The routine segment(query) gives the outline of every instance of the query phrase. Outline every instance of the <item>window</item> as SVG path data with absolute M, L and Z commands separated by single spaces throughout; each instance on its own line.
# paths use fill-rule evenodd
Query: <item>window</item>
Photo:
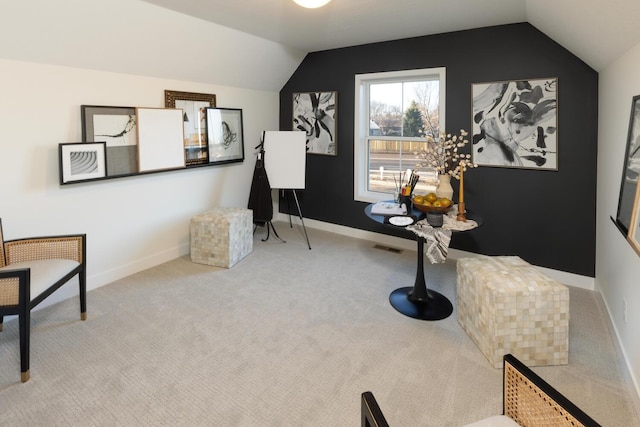
M 372 202 L 393 198 L 393 193 L 396 187 L 395 183 L 402 172 L 414 168 L 419 162 L 417 153 L 425 147 L 427 136 L 438 137 L 440 129 L 444 129 L 445 92 L 445 68 L 439 68 L 355 75 L 354 172 L 354 200 Z M 426 190 L 430 188 L 428 180 L 421 177 L 418 186 Z

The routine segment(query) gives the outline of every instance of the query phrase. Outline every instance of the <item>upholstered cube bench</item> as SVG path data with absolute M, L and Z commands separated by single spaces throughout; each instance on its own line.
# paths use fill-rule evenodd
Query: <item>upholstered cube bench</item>
M 238 208 L 222 208 L 218 207 L 191 218 L 190 231 L 190 249 L 192 262 L 220 267 L 231 268 L 253 250 L 253 213 L 250 209 Z
M 474 258 L 465 258 L 457 260 L 457 319 L 459 323 L 494 368 L 502 367 L 503 355 L 511 353 L 528 366 L 568 364 L 569 328 L 569 292 L 567 287 L 549 278 L 537 269 L 516 256 L 493 257 L 481 256 Z

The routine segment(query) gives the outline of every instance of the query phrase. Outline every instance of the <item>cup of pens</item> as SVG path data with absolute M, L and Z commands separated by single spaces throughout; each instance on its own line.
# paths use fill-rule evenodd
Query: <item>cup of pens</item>
M 394 177 L 396 188 L 394 192 L 394 196 L 397 195 L 396 201 L 400 204 L 404 203 L 407 209 L 407 213 L 410 213 L 412 208 L 412 195 L 416 185 L 419 179 L 419 175 L 410 169 L 405 172 L 401 172 L 400 175 L 399 180 L 395 180 L 395 174 Z

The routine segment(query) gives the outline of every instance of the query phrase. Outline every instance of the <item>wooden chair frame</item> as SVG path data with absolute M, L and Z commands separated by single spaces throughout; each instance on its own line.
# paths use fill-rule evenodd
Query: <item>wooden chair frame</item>
M 553 426 L 558 427 L 600 427 L 600 425 L 510 353 L 503 357 L 504 368 L 503 379 L 503 414 L 523 427 Z M 368 391 L 361 394 L 361 427 L 390 427 L 387 422 L 373 394 Z
M 26 382 L 30 379 L 29 366 L 30 340 L 30 311 L 75 276 L 78 274 L 81 321 L 86 319 L 86 234 L 27 238 L 4 241 L 2 231 L 2 224 L 0 219 L 0 267 L 10 267 L 0 270 L 0 331 L 2 331 L 4 315 L 17 315 L 19 322 L 20 358 L 21 368 L 21 381 Z M 43 291 L 31 298 L 31 269 L 21 264 L 15 269 L 10 268 L 12 264 L 25 263 L 48 259 L 64 259 L 77 261 L 78 265 L 53 282 Z

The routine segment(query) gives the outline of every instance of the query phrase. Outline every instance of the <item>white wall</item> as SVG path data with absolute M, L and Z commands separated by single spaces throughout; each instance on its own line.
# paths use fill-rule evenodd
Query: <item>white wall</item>
M 6 239 L 21 237 L 82 232 L 88 234 L 88 287 L 93 288 L 189 252 L 189 221 L 191 216 L 214 206 L 233 206 L 246 207 L 255 163 L 254 147 L 259 143 L 260 131 L 278 129 L 278 93 L 96 71 L 0 59 L 0 173 L 3 184 L 0 200 L 0 212 Z M 164 89 L 216 94 L 218 107 L 243 108 L 246 160 L 242 163 L 60 186 L 58 175 L 58 143 L 81 141 L 80 105 L 164 107 Z
M 0 58 L 19 60 L 189 81 L 273 91 L 279 91 L 293 73 L 306 53 L 255 36 L 178 13 L 139 0 L 42 0 L 12 1 L 2 0 L 0 4 Z
M 640 258 L 628 243 L 610 219 L 616 215 L 631 108 L 632 96 L 640 94 L 640 45 L 639 43 L 600 73 L 599 104 L 599 124 L 598 181 L 597 198 L 598 202 L 597 221 L 596 287 L 601 292 L 613 321 L 614 327 L 633 378 L 638 395 L 640 395 L 640 328 Z M 627 322 L 623 318 L 623 299 L 627 302 Z
M 253 148 L 258 144 L 261 130 L 278 130 L 279 91 L 305 55 L 272 42 L 140 1 L 124 0 L 30 0 L 26 2 L 0 2 L 0 179 L 4 183 L 0 199 L 0 213 L 6 238 L 81 232 L 88 234 L 88 287 L 94 288 L 188 252 L 190 216 L 214 206 L 246 206 L 255 159 Z M 164 107 L 164 89 L 216 94 L 218 107 L 243 108 L 246 159 L 244 163 L 63 186 L 58 183 L 58 143 L 81 141 L 80 105 Z M 75 294 L 75 287 L 67 286 L 45 302 L 49 304 Z

